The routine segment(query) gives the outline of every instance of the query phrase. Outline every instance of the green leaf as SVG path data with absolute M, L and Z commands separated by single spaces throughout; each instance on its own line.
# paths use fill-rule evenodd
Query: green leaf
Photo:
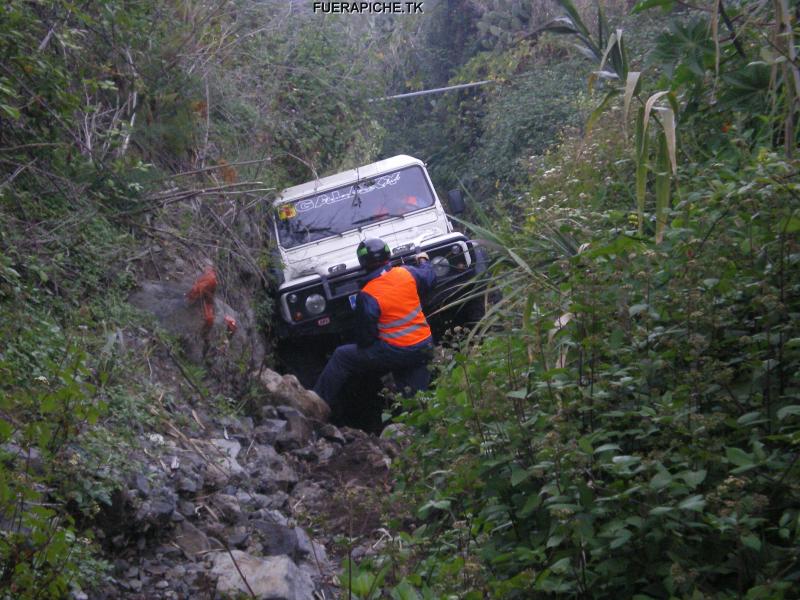
M 598 454 L 603 452 L 615 450 L 621 450 L 621 448 L 618 444 L 608 443 L 600 446 L 594 450 L 594 454 Z
M 446 510 L 450 509 L 451 505 L 451 500 L 433 500 L 429 501 L 421 506 L 418 511 L 419 516 L 423 518 L 432 510 Z
M 643 234 L 644 222 L 644 213 L 647 183 L 649 144 L 648 138 L 646 134 L 644 120 L 644 107 L 640 107 L 636 120 L 635 141 L 635 146 L 636 150 L 635 157 L 636 166 L 635 181 L 635 186 L 639 234 Z
M 624 96 L 623 125 L 627 129 L 627 124 L 631 102 L 634 95 L 638 93 L 640 86 L 640 78 L 641 72 L 637 71 L 632 71 L 627 74 Z
M 705 469 L 702 469 L 697 471 L 687 471 L 680 474 L 679 477 L 683 479 L 691 488 L 694 488 L 701 484 L 706 478 L 707 472 Z
M 568 556 L 555 562 L 550 568 L 552 572 L 557 573 L 565 573 L 569 571 L 571 566 L 571 560 Z
M 13 426 L 7 421 L 3 419 L 0 419 L 0 441 L 6 441 L 11 435 L 13 431 Z
M 629 530 L 625 529 L 618 530 L 618 536 L 611 542 L 609 546 L 611 549 L 615 549 L 625 545 L 629 541 L 632 536 L 632 534 Z
M 662 470 L 652 477 L 649 484 L 652 489 L 659 490 L 667 486 L 671 483 L 673 479 L 671 474 L 667 470 Z
M 512 472 L 511 477 L 511 484 L 515 487 L 527 479 L 531 476 L 531 472 L 529 470 L 521 468 L 521 467 L 515 464 L 511 468 Z
M 585 127 L 587 135 L 589 134 L 596 123 L 607 108 L 612 99 L 619 95 L 620 91 L 613 89 L 608 91 L 601 102 L 592 112 L 587 120 Z
M 633 14 L 653 8 L 660 7 L 666 12 L 672 9 L 675 3 L 675 0 L 640 0 L 631 10 L 631 14 Z
M 0 104 L 0 112 L 4 113 L 9 118 L 15 120 L 19 119 L 21 114 L 19 110 L 15 107 L 8 105 L 4 104 Z
M 519 517 L 524 518 L 530 515 L 541 503 L 542 497 L 538 495 L 533 495 L 528 497 L 524 505 L 518 512 Z
M 370 592 L 374 580 L 374 576 L 367 572 L 359 572 L 350 582 L 350 587 L 353 593 L 359 596 L 365 596 Z
M 745 414 L 738 418 L 736 422 L 740 425 L 745 426 L 749 426 L 757 424 L 766 422 L 767 420 L 761 411 L 753 411 Z
M 753 459 L 751 455 L 741 449 L 734 447 L 726 447 L 726 457 L 729 462 L 737 466 L 748 466 L 753 464 Z
M 706 503 L 705 499 L 702 495 L 698 494 L 689 497 L 685 499 L 678 504 L 677 508 L 685 510 L 696 511 L 701 511 L 704 507 Z
M 760 551 L 762 546 L 760 538 L 758 536 L 751 534 L 742 537 L 741 540 L 744 545 L 749 548 L 756 551 Z
M 673 511 L 673 507 L 667 506 L 661 506 L 653 508 L 649 512 L 649 514 L 656 516 L 668 513 Z
M 779 224 L 779 231 L 783 233 L 795 233 L 800 232 L 800 218 L 793 215 L 789 217 L 782 219 Z
M 667 135 L 662 130 L 657 137 L 656 171 L 655 182 L 656 210 L 656 221 L 655 242 L 658 244 L 662 242 L 667 219 L 667 212 L 670 206 L 670 186 L 671 180 L 669 170 L 669 152 L 667 139 Z
M 403 581 L 391 590 L 391 596 L 393 600 L 420 600 L 421 597 L 415 588 L 407 581 Z
M 783 420 L 790 416 L 800 416 L 800 405 L 790 405 L 782 408 L 777 411 L 776 415 L 779 420 Z

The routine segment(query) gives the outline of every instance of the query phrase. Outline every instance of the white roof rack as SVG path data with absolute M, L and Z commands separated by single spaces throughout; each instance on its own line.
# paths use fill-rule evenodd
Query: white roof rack
M 275 206 L 352 183 L 361 180 L 368 179 L 409 166 L 417 165 L 424 168 L 424 163 L 420 160 L 407 155 L 398 155 L 393 157 L 353 169 L 345 171 L 285 189 L 274 202 Z

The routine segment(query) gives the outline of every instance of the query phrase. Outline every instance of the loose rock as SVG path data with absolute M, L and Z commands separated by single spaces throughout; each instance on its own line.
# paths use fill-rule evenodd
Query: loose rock
M 234 594 L 241 593 L 249 596 L 251 590 L 255 597 L 262 600 L 308 600 L 313 597 L 314 585 L 309 575 L 296 566 L 288 556 L 275 556 L 263 558 L 257 558 L 238 550 L 234 550 L 230 552 L 218 553 L 212 556 L 213 566 L 211 572 L 217 578 L 217 591 L 224 594 Z
M 323 422 L 327 421 L 330 416 L 330 409 L 326 402 L 319 397 L 316 393 L 303 387 L 294 375 L 281 375 L 269 369 L 263 369 L 260 374 L 259 380 L 271 397 L 272 404 L 286 404 L 295 408 L 308 417 Z

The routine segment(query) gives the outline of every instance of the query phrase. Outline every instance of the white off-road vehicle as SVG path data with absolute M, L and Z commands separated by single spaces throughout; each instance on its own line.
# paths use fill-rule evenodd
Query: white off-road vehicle
M 359 242 L 368 238 L 381 238 L 392 248 L 392 264 L 413 261 L 417 253 L 426 251 L 437 274 L 437 288 L 422 301 L 427 314 L 467 294 L 477 296 L 458 308 L 456 319 L 473 322 L 483 315 L 483 298 L 475 295 L 475 284 L 488 267 L 488 256 L 484 248 L 453 228 L 437 195 L 423 162 L 410 156 L 401 155 L 285 189 L 274 202 L 275 216 L 274 222 L 280 266 L 277 272 L 277 337 L 292 346 L 291 354 L 303 353 L 306 358 L 323 353 L 348 339 L 353 323 L 353 309 L 364 273 L 355 254 Z M 464 210 L 464 202 L 458 190 L 448 193 L 450 211 L 456 215 Z M 297 372 L 307 384 L 316 375 Z

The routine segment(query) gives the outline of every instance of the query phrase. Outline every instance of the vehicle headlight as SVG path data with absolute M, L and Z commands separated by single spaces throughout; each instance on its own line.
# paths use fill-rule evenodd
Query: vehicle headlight
M 326 306 L 326 302 L 324 297 L 319 294 L 315 293 L 308 296 L 305 301 L 305 307 L 308 312 L 312 315 L 317 315 L 323 312 Z
M 450 264 L 447 258 L 443 256 L 435 256 L 431 261 L 431 265 L 437 277 L 442 277 L 448 274 L 450 268 Z

